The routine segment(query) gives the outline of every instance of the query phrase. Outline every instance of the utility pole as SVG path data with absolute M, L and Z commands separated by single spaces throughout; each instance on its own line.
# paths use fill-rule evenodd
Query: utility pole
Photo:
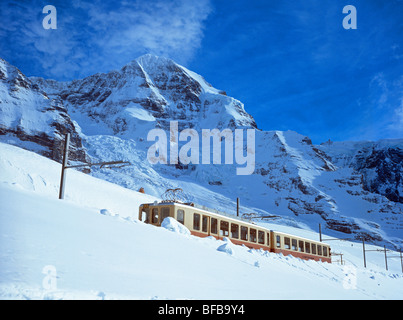
M 66 178 L 65 174 L 66 172 L 65 171 L 68 164 L 68 156 L 70 137 L 70 133 L 67 133 L 65 137 L 65 141 L 63 159 L 62 165 L 61 178 L 59 192 L 59 199 L 64 199 L 65 179 Z
M 366 260 L 365 253 L 368 252 L 384 252 L 385 260 L 385 264 L 386 270 L 388 270 L 388 266 L 387 259 L 388 259 L 387 254 L 388 249 L 386 249 L 386 245 L 384 245 L 384 249 L 377 249 L 371 250 L 365 249 L 365 247 L 364 236 L 362 240 L 363 242 L 363 249 L 364 265 L 365 269 L 366 267 Z
M 387 259 L 390 258 L 400 258 L 401 268 L 403 274 L 403 262 L 402 249 L 399 250 L 399 256 L 388 256 L 388 258 L 386 253 L 388 251 L 390 251 L 386 249 L 386 246 L 384 246 L 384 250 L 381 250 L 385 252 L 385 258 L 386 270 L 388 270 L 388 268 Z
M 239 198 L 237 198 L 237 216 L 239 217 L 240 202 Z
M 321 243 L 322 241 L 322 236 L 321 225 L 319 222 L 319 239 Z
M 59 199 L 64 199 L 65 184 L 66 176 L 66 169 L 71 168 L 87 167 L 98 166 L 101 168 L 105 166 L 119 165 L 123 166 L 126 165 L 130 165 L 130 162 L 121 160 L 108 162 L 92 163 L 79 165 L 75 165 L 69 166 L 68 163 L 68 155 L 70 139 L 70 135 L 68 132 L 65 137 L 65 141 L 63 158 L 61 176 L 59 192 Z
M 366 269 L 366 261 L 365 250 L 366 252 L 365 247 L 365 241 L 363 236 L 362 238 L 363 248 L 363 252 L 364 266 Z

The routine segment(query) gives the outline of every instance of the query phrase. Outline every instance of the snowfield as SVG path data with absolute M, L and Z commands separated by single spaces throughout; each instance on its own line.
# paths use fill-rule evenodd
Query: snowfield
M 61 165 L 34 153 L 0 142 L 0 299 L 229 299 L 403 299 L 403 275 L 399 257 L 388 259 L 389 271 L 385 270 L 384 252 L 367 252 L 367 268 L 363 267 L 362 244 L 348 241 L 331 241 L 332 251 L 343 254 L 344 265 L 313 262 L 234 245 L 228 240 L 218 241 L 210 237 L 202 239 L 192 236 L 172 219 L 165 221 L 164 227 L 159 228 L 139 222 L 137 218 L 139 204 L 159 200 L 154 197 L 133 191 L 70 169 L 67 173 L 66 200 L 58 200 L 58 189 Z M 319 235 L 314 231 L 264 223 L 266 227 L 317 240 Z M 367 249 L 382 249 L 368 244 Z M 387 252 L 391 256 L 398 256 L 398 252 Z

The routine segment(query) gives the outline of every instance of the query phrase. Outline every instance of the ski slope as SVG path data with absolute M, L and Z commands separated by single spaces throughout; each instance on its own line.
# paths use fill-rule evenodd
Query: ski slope
M 234 245 L 228 241 L 218 241 L 212 238 L 197 238 L 186 233 L 174 223 L 168 223 L 166 228 L 157 228 L 136 220 L 139 203 L 155 201 L 155 197 L 133 191 L 70 169 L 67 174 L 66 200 L 58 200 L 58 189 L 61 165 L 40 155 L 0 142 L 0 299 L 226 299 L 403 299 L 403 276 L 399 258 L 388 259 L 389 271 L 385 270 L 383 252 L 367 252 L 367 268 L 363 267 L 362 244 L 344 241 L 332 241 L 332 251 L 343 253 L 344 265 L 313 262 Z M 315 232 L 286 226 L 265 224 L 266 227 L 313 239 L 319 239 Z M 366 249 L 377 249 L 374 245 Z

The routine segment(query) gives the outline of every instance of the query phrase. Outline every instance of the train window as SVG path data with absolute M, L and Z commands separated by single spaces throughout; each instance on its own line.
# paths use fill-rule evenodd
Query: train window
M 327 251 L 327 247 L 323 246 L 323 256 L 328 256 Z
M 220 223 L 220 235 L 223 236 L 229 236 L 229 222 L 221 220 Z
M 265 244 L 265 232 L 261 231 L 258 231 L 258 243 L 261 244 Z
M 218 222 L 216 218 L 211 218 L 211 233 L 217 234 L 218 232 L 217 226 Z
M 243 240 L 247 241 L 248 239 L 248 228 L 244 226 L 241 226 L 241 240 Z
M 277 248 L 280 248 L 281 246 L 281 238 L 278 234 L 276 237 L 276 244 Z
M 184 224 L 184 210 L 180 209 L 178 209 L 177 212 L 177 221 L 183 224 Z
M 296 239 L 292 239 L 292 250 L 298 251 L 297 250 L 297 240 Z
M 141 219 L 145 223 L 150 223 L 150 212 L 149 208 L 142 208 Z
M 322 255 L 322 246 L 318 245 L 317 247 L 318 255 Z
M 194 218 L 193 221 L 193 229 L 196 230 L 200 230 L 200 214 L 194 213 L 193 218 Z
M 202 221 L 202 231 L 204 232 L 208 232 L 208 216 L 204 216 L 203 214 Z
M 256 229 L 250 229 L 250 241 L 252 242 L 256 242 L 257 238 L 257 233 Z
M 312 244 L 311 246 L 312 250 L 312 254 L 316 254 L 316 244 Z
M 304 242 L 300 240 L 299 239 L 298 246 L 298 251 L 300 252 L 304 252 Z
M 305 251 L 306 253 L 310 253 L 310 243 L 309 242 L 305 242 Z
M 270 233 L 267 233 L 267 244 L 269 247 L 270 243 Z
M 285 249 L 290 249 L 290 238 L 286 237 L 285 236 L 284 241 Z
M 161 210 L 161 220 L 162 222 L 165 218 L 170 216 L 170 208 L 168 207 L 163 207 Z
M 239 225 L 231 223 L 231 237 L 237 239 L 239 238 Z
M 152 223 L 155 224 L 153 223 L 158 223 L 158 208 L 153 208 L 152 211 Z

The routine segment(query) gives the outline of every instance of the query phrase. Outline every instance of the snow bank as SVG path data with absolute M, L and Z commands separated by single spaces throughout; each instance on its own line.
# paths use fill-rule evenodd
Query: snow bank
M 225 237 L 224 236 L 223 240 L 225 243 L 221 245 L 217 248 L 217 251 L 224 252 L 232 256 L 234 253 L 233 245 L 229 238 Z
M 186 235 L 190 235 L 191 234 L 189 229 L 187 227 L 180 223 L 178 221 L 171 217 L 166 217 L 161 224 L 161 227 L 173 232 Z
M 137 219 L 139 205 L 143 203 L 150 203 L 160 199 L 150 195 L 141 193 L 127 189 L 112 183 L 84 174 L 73 169 L 68 169 L 66 173 L 65 200 L 80 204 L 88 208 L 93 208 L 118 215 L 123 218 Z M 0 143 L 0 182 L 9 185 L 17 185 L 26 190 L 30 190 L 41 195 L 45 195 L 51 198 L 58 199 L 59 186 L 60 182 L 61 165 L 54 161 L 45 158 L 39 155 L 8 144 Z
M 116 214 L 112 213 L 107 209 L 101 209 L 100 212 L 100 214 L 110 216 L 119 216 Z

